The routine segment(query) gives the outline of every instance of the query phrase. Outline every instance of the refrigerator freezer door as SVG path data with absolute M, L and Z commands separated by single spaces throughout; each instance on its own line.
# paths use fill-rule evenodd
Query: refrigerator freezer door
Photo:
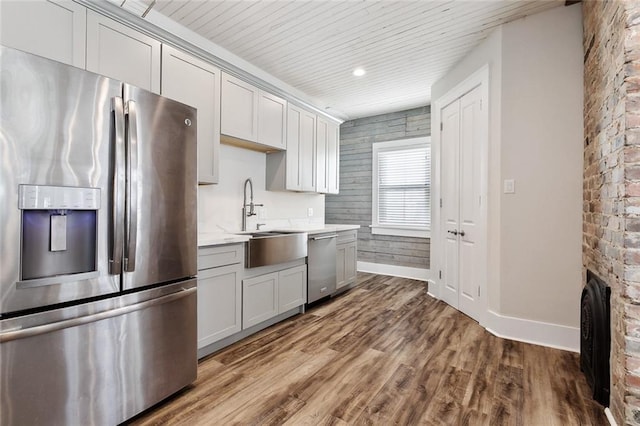
M 126 224 L 123 286 L 124 290 L 195 276 L 197 271 L 197 181 L 196 110 L 184 104 L 164 98 L 141 89 L 124 84 L 124 99 L 127 115 L 127 179 Z
M 112 133 L 110 127 L 112 117 L 111 98 L 121 96 L 122 83 L 72 67 L 13 49 L 0 46 L 0 156 L 2 160 L 0 166 L 0 310 L 1 314 L 117 292 L 120 288 L 120 275 L 109 274 L 109 225 L 112 206 L 110 185 Z M 51 185 L 63 187 L 98 188 L 100 200 L 94 227 L 96 270 L 93 274 L 64 275 L 36 283 L 24 281 L 21 286 L 21 231 L 24 226 L 35 232 L 35 227 L 19 207 L 19 185 Z M 47 243 L 42 254 L 51 257 L 68 255 L 68 250 L 51 251 Z M 72 223 L 72 212 L 65 212 L 69 215 L 68 228 Z M 42 227 L 43 232 L 50 232 L 50 226 Z
M 195 380 L 197 372 L 196 333 L 196 280 L 187 281 L 99 301 L 17 318 L 0 321 L 0 425 L 117 425 L 165 398 Z

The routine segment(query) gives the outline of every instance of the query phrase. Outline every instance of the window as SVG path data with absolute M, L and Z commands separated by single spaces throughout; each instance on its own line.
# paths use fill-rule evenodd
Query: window
M 430 138 L 421 138 L 407 139 L 373 144 L 373 212 L 372 234 L 379 234 L 429 238 L 430 222 L 430 190 L 431 180 L 430 171 L 431 163 Z

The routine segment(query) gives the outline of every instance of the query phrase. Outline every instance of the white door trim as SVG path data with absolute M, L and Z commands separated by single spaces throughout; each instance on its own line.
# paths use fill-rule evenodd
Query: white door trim
M 449 104 L 475 88 L 481 85 L 483 136 L 481 140 L 480 158 L 481 170 L 481 191 L 482 202 L 480 211 L 479 232 L 481 239 L 479 246 L 480 265 L 482 269 L 479 273 L 480 297 L 480 304 L 482 308 L 478 320 L 481 326 L 486 326 L 488 306 L 487 287 L 488 265 L 488 237 L 487 233 L 488 213 L 488 189 L 489 103 L 489 65 L 486 64 L 470 75 L 445 94 L 433 102 L 432 109 L 433 116 L 432 127 L 432 196 L 431 205 L 433 206 L 432 215 L 431 247 L 441 248 L 444 240 L 443 230 L 441 226 L 440 204 L 441 192 L 441 110 Z M 432 279 L 435 285 L 430 287 L 430 291 L 436 298 L 441 298 L 441 291 L 442 281 L 438 272 L 443 269 L 441 249 L 431 250 L 431 261 Z

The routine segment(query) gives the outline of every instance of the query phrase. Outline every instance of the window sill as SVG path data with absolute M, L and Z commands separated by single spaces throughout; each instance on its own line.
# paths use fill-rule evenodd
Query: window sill
M 397 228 L 374 225 L 370 225 L 371 231 L 372 234 L 381 235 L 386 235 L 399 236 L 421 238 L 430 238 L 430 229 L 419 229 L 401 228 Z

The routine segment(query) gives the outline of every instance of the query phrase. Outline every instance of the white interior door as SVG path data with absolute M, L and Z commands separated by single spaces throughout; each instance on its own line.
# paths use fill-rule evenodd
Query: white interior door
M 460 98 L 460 156 L 459 173 L 460 179 L 459 204 L 460 209 L 459 246 L 459 310 L 475 319 L 479 319 L 480 309 L 480 272 L 479 263 L 482 258 L 479 252 L 479 225 L 481 201 L 481 167 L 480 154 L 482 131 L 481 112 L 481 93 L 480 86 Z
M 481 310 L 480 298 L 481 286 L 481 260 L 479 223 L 481 215 L 481 184 L 482 180 L 481 153 L 484 125 L 482 111 L 482 87 L 477 87 L 443 108 L 441 114 L 442 121 L 441 136 L 441 165 L 442 205 L 441 212 L 443 236 L 443 252 L 442 299 L 455 308 L 479 321 Z
M 459 184 L 460 110 L 460 101 L 457 100 L 443 108 L 441 116 L 442 120 L 441 135 L 441 168 L 442 172 L 441 183 L 442 187 L 441 212 L 444 247 L 443 252 L 442 299 L 458 310 L 459 304 L 459 246 L 458 241 L 459 219 Z

